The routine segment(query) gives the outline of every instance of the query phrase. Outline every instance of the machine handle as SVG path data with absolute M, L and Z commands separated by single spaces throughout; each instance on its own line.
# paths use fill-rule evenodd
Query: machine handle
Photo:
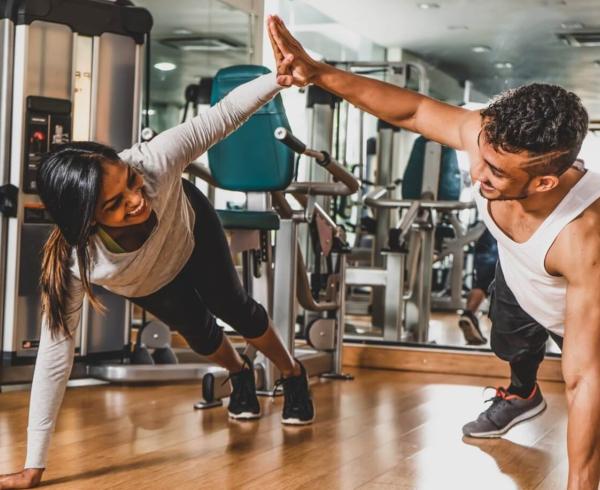
M 315 159 L 318 164 L 324 167 L 328 168 L 331 163 L 337 163 L 327 152 L 314 150 L 309 148 L 289 131 L 283 127 L 279 127 L 274 131 L 275 138 L 286 145 L 298 154 L 302 154 Z
M 379 187 L 373 190 L 363 198 L 363 203 L 372 208 L 384 208 L 389 209 L 410 208 L 414 202 L 419 202 L 419 209 L 433 209 L 439 211 L 449 211 L 469 209 L 476 207 L 474 201 L 447 201 L 443 200 L 437 201 L 427 199 L 415 200 L 411 200 L 388 198 L 384 197 L 388 194 L 388 189 Z
M 293 184 L 288 189 L 294 188 L 293 192 L 308 194 L 323 195 L 350 195 L 355 193 L 360 187 L 359 181 L 342 165 L 334 159 L 326 152 L 314 150 L 309 148 L 289 131 L 282 127 L 278 127 L 275 131 L 275 138 L 285 144 L 297 153 L 306 155 L 315 159 L 317 163 L 326 169 L 339 183 L 315 183 L 305 182 Z
M 341 183 L 347 187 L 348 191 L 346 195 L 351 195 L 358 191 L 360 187 L 360 182 L 350 173 L 342 166 L 332 159 L 329 166 L 326 167 L 332 176 Z
M 305 144 L 301 141 L 285 128 L 279 127 L 274 131 L 275 138 L 285 144 L 295 152 L 299 154 L 304 154 L 307 148 Z
M 205 181 L 210 185 L 215 187 L 219 187 L 218 183 L 214 179 L 207 165 L 203 164 L 199 162 L 191 162 L 186 168 L 186 172 Z

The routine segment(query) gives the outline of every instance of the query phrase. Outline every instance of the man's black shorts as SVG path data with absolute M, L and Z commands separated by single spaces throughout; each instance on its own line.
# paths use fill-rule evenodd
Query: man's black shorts
M 491 339 L 491 347 L 493 351 L 499 358 L 511 362 L 532 355 L 539 355 L 541 351 L 545 349 L 547 339 L 550 335 L 562 350 L 563 338 L 549 331 L 537 322 L 521 308 L 512 292 L 506 283 L 499 261 L 496 267 L 495 278 L 490 287 L 490 305 L 489 316 L 492 322 Z

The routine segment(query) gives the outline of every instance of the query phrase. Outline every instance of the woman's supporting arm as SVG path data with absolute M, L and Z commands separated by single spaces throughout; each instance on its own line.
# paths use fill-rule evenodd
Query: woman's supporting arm
M 72 335 L 68 338 L 63 332 L 52 338 L 47 323 L 43 320 L 40 344 L 37 355 L 31 394 L 29 412 L 27 456 L 24 468 L 45 468 L 49 444 L 70 373 L 72 368 L 75 344 L 74 336 L 79 323 L 84 293 L 80 281 L 72 276 L 69 289 L 68 312 L 67 324 Z

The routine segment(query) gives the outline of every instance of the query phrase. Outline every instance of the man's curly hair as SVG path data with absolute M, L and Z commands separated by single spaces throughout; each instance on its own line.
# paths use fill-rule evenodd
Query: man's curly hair
M 527 151 L 532 159 L 523 167 L 531 176 L 548 175 L 560 175 L 572 165 L 580 150 L 588 129 L 588 115 L 578 96 L 558 86 L 546 84 L 534 83 L 501 93 L 487 108 L 481 112 L 483 120 L 483 131 L 487 140 L 496 151 L 500 150 L 510 153 L 520 153 Z

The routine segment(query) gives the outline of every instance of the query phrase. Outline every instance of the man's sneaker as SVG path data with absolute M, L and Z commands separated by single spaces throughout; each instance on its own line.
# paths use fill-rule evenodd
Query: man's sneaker
M 482 345 L 486 343 L 487 339 L 483 335 L 480 329 L 478 317 L 472 312 L 465 309 L 459 319 L 459 325 L 464 335 L 467 344 L 472 345 Z
M 229 378 L 231 381 L 233 388 L 231 395 L 228 409 L 229 417 L 235 419 L 255 419 L 260 417 L 261 413 L 260 405 L 256 394 L 256 390 L 253 363 L 247 356 L 243 355 L 244 363 L 242 370 L 237 373 L 231 374 Z
M 539 387 L 537 383 L 529 398 L 522 398 L 516 395 L 509 393 L 503 388 L 498 388 L 494 397 L 488 401 L 493 402 L 487 410 L 480 414 L 477 420 L 468 423 L 462 428 L 464 436 L 482 438 L 493 438 L 501 436 L 518 423 L 534 418 L 543 412 L 546 407 L 546 403 Z
M 312 423 L 315 416 L 315 412 L 308 383 L 308 377 L 304 366 L 296 359 L 301 368 L 301 375 L 281 379 L 276 383 L 283 386 L 284 396 L 284 404 L 282 418 L 282 423 L 292 425 L 304 425 Z

